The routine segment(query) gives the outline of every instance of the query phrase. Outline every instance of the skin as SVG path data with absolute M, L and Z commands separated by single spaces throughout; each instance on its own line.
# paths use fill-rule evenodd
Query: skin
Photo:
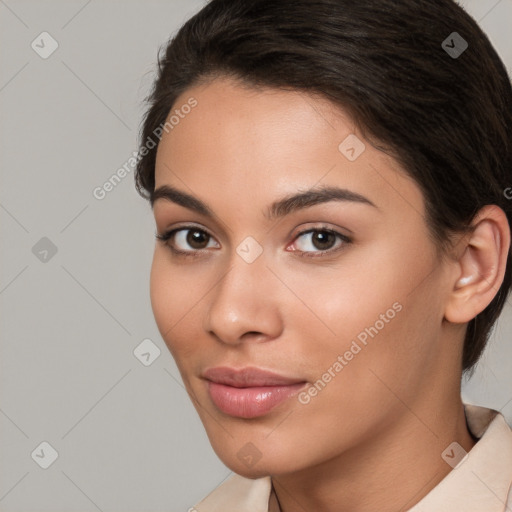
M 466 323 L 489 304 L 502 283 L 510 239 L 508 223 L 501 208 L 486 206 L 475 220 L 473 235 L 458 238 L 450 257 L 440 258 L 427 229 L 423 196 L 415 182 L 407 176 L 394 159 L 370 146 L 344 111 L 325 100 L 298 92 L 250 88 L 225 77 L 186 90 L 172 108 L 177 108 L 193 96 L 199 104 L 161 139 L 157 152 L 156 187 L 170 185 L 205 202 L 215 215 L 211 218 L 163 198 L 152 205 L 158 234 L 190 223 L 209 234 L 197 257 L 176 256 L 171 250 L 172 241 L 156 243 L 151 274 L 151 301 L 157 325 L 175 361 L 216 453 L 234 472 L 252 478 L 270 475 L 282 511 L 395 511 L 412 507 L 452 470 L 440 455 L 455 440 L 468 452 L 476 442 L 467 430 L 460 394 L 461 356 Z M 210 398 L 201 372 L 213 366 L 258 367 L 314 384 L 349 349 L 353 340 L 397 302 L 403 307 L 307 405 L 292 397 L 261 418 L 246 419 L 231 417 L 218 410 Z M 271 221 L 264 214 L 270 203 L 286 196 L 321 186 L 343 187 L 366 197 L 376 206 L 349 201 L 332 201 L 295 211 Z M 311 235 L 298 235 L 302 230 L 328 228 L 352 238 L 350 244 L 338 239 L 323 256 L 301 256 L 301 251 L 318 252 Z M 337 148 L 349 134 L 357 134 L 367 149 L 352 163 Z M 235 250 L 248 235 L 257 240 L 264 252 L 249 264 Z M 236 453 L 249 442 L 261 452 L 261 459 L 249 468 Z M 198 248 L 179 238 L 173 245 L 198 254 Z

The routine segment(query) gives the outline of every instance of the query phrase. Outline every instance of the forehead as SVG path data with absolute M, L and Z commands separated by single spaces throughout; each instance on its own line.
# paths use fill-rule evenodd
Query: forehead
M 156 188 L 164 184 L 169 184 L 205 199 L 209 202 L 230 203 L 241 208 L 257 201 L 268 203 L 272 199 L 288 194 L 299 189 L 308 189 L 317 184 L 345 187 L 369 197 L 374 203 L 387 207 L 423 210 L 423 199 L 419 188 L 405 173 L 394 159 L 378 150 L 362 137 L 355 124 L 344 110 L 323 98 L 298 91 L 286 91 L 267 88 L 251 88 L 229 79 L 218 79 L 187 90 L 177 99 L 168 117 L 175 116 L 172 129 L 164 133 L 158 148 L 156 166 Z M 192 100 L 197 105 L 192 109 L 182 108 Z
M 232 168 L 238 162 L 248 163 L 251 158 L 255 158 L 254 167 L 261 166 L 267 160 L 283 159 L 286 155 L 297 160 L 314 151 L 318 155 L 319 145 L 335 159 L 339 157 L 338 146 L 340 134 L 354 132 L 354 126 L 345 114 L 324 99 L 313 98 L 299 91 L 285 91 L 267 88 L 252 88 L 224 77 L 190 89 L 178 97 L 168 117 L 176 123 L 163 137 L 158 149 L 157 162 L 172 160 L 172 155 L 179 153 L 179 159 L 190 157 L 196 160 L 216 157 L 213 163 Z M 178 122 L 176 111 L 180 112 L 192 97 L 198 104 L 189 114 L 183 115 Z M 199 146 L 202 150 L 199 155 L 196 151 Z

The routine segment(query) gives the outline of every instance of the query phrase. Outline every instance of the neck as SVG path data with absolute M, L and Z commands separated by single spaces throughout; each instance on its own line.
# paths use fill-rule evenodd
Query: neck
M 432 401 L 432 396 L 414 405 L 414 409 L 404 406 L 402 415 L 380 429 L 371 439 L 327 461 L 296 473 L 271 477 L 275 494 L 273 508 L 286 512 L 302 512 L 306 510 L 315 510 L 319 512 L 375 512 L 395 512 L 399 510 L 407 510 L 417 503 L 437 485 L 453 468 L 440 456 L 452 442 L 456 441 L 468 452 L 475 445 L 475 440 L 467 428 L 459 387 L 458 394 L 450 399 L 445 398 L 441 404 Z

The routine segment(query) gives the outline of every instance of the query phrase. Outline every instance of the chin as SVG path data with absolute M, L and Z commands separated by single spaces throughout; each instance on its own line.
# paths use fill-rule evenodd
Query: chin
M 239 475 L 249 479 L 255 479 L 262 478 L 268 476 L 272 474 L 272 472 L 260 469 L 256 470 L 256 468 L 250 469 L 242 465 L 237 465 L 235 466 L 228 466 L 233 472 Z
M 250 443 L 246 443 L 243 447 L 235 452 L 230 451 L 226 454 L 226 450 L 215 450 L 220 460 L 232 471 L 244 477 L 251 479 L 255 479 L 271 475 L 280 475 L 290 473 L 298 469 L 296 461 L 288 459 L 285 456 L 273 453 L 266 457 L 264 453 L 254 451 L 254 446 Z

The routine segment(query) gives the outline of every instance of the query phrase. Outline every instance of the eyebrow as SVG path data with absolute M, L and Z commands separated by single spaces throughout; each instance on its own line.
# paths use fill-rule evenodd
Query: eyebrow
M 268 220 L 273 220 L 277 218 L 283 217 L 293 212 L 316 205 L 333 201 L 353 202 L 354 203 L 365 204 L 373 207 L 379 209 L 371 200 L 360 194 L 347 189 L 329 186 L 324 186 L 292 194 L 287 196 L 272 203 L 265 213 Z M 201 200 L 187 193 L 168 185 L 162 185 L 151 193 L 150 200 L 152 209 L 157 200 L 163 199 L 179 205 L 196 212 L 204 216 L 211 218 L 215 217 L 211 208 Z

